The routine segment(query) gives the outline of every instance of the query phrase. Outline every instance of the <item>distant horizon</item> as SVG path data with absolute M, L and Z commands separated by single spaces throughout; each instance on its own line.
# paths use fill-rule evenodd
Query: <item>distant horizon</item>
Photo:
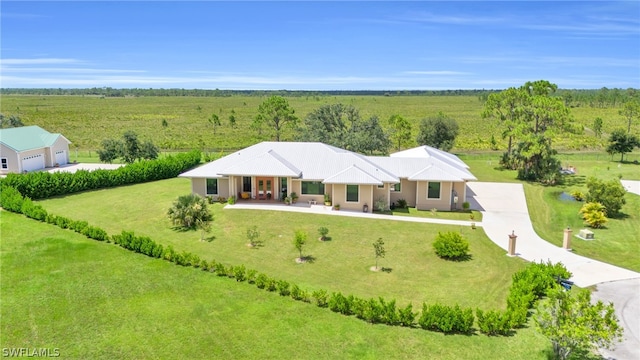
M 640 1 L 497 1 L 325 2 L 303 1 L 280 2 L 178 1 L 21 1 L 5 0 L 0 13 L 0 88 L 42 88 L 191 89 L 321 91 L 409 91 L 503 89 L 542 79 L 552 82 L 562 89 L 640 88 Z

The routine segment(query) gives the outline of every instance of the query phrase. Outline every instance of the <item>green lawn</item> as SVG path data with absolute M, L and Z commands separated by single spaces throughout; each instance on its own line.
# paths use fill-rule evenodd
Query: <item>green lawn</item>
M 531 328 L 519 329 L 515 336 L 501 337 L 446 335 L 421 330 L 370 324 L 258 289 L 246 283 L 240 283 L 192 268 L 179 267 L 167 262 L 127 251 L 110 244 L 89 240 L 78 234 L 3 211 L 0 226 L 2 237 L 0 256 L 2 283 L 0 309 L 0 348 L 58 348 L 61 359 L 280 359 L 293 357 L 323 359 L 546 359 L 549 343 Z
M 84 193 L 40 202 L 48 211 L 75 219 L 82 219 L 103 228 L 112 234 L 125 230 L 133 230 L 140 235 L 146 235 L 165 245 L 171 244 L 175 249 L 193 252 L 201 257 L 235 265 L 242 264 L 275 277 L 284 279 L 309 289 L 321 288 L 349 293 L 363 297 L 383 297 L 397 300 L 399 304 L 430 302 L 458 303 L 462 306 L 503 309 L 512 274 L 524 266 L 524 261 L 507 257 L 503 251 L 489 240 L 481 229 L 473 230 L 468 227 L 403 222 L 335 216 L 268 211 L 223 209 L 221 204 L 211 205 L 215 217 L 212 234 L 213 242 L 202 242 L 198 232 L 182 232 L 173 230 L 165 213 L 176 197 L 190 192 L 189 179 L 173 179 L 157 182 Z M 431 243 L 438 231 L 461 231 L 470 241 L 473 260 L 465 262 L 451 262 L 440 259 L 433 252 Z M 294 232 L 297 228 L 308 232 L 310 238 L 303 253 L 317 259 L 311 264 L 296 264 L 297 251 L 292 244 Z M 380 237 L 384 239 L 387 252 L 386 258 L 380 260 L 380 265 L 392 269 L 391 273 L 375 273 L 367 269 L 376 263 L 372 243 Z M 257 225 L 266 246 L 258 249 L 247 248 L 246 228 Z M 329 227 L 331 241 L 323 242 L 318 241 L 317 229 L 321 226 Z

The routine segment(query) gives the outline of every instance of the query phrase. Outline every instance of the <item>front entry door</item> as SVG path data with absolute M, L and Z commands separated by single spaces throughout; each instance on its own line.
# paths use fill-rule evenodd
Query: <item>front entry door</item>
M 269 199 L 270 200 L 273 194 L 273 178 L 262 178 L 258 177 L 260 178 L 256 178 L 257 186 L 257 199 L 261 200 L 265 200 Z

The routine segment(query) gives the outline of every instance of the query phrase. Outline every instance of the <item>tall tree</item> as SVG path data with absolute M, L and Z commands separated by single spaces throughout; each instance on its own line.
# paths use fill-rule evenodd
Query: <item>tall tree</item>
M 640 118 L 640 103 L 636 100 L 630 100 L 625 103 L 623 107 L 619 112 L 619 114 L 627 118 L 628 124 L 627 133 L 630 134 L 631 126 L 634 119 Z
M 368 119 L 353 124 L 348 137 L 347 138 L 347 149 L 357 152 L 369 154 L 379 153 L 386 154 L 390 146 L 390 142 L 387 135 L 384 131 L 377 116 L 373 116 Z
M 442 112 L 438 112 L 437 115 L 426 118 L 421 121 L 417 141 L 419 145 L 428 145 L 448 152 L 454 145 L 456 136 L 458 135 L 458 125 L 456 121 L 446 115 Z
M 574 353 L 585 355 L 600 348 L 611 348 L 617 340 L 621 338 L 623 331 L 615 314 L 613 304 L 605 304 L 600 301 L 594 304 L 591 303 L 591 296 L 589 290 L 583 289 L 576 294 L 558 288 L 549 290 L 547 300 L 539 302 L 535 320 L 538 331 L 548 338 L 552 342 L 555 359 L 567 359 Z
M 557 86 L 545 80 L 540 80 L 532 82 L 528 82 L 518 89 L 511 88 L 497 94 L 492 94 L 486 104 L 483 113 L 484 117 L 498 116 L 505 130 L 504 135 L 509 136 L 510 142 L 510 147 L 501 159 L 502 166 L 518 170 L 518 179 L 541 181 L 547 183 L 554 183 L 559 176 L 558 171 L 558 161 L 553 157 L 555 153 L 551 145 L 551 134 L 556 131 L 563 131 L 578 132 L 584 130 L 572 124 L 572 119 L 569 111 L 561 97 L 550 96 L 557 90 Z M 511 141 L 518 141 L 515 149 L 511 147 Z
M 609 154 L 613 155 L 617 154 L 621 154 L 620 162 L 623 162 L 625 154 L 633 151 L 634 147 L 640 147 L 640 141 L 634 134 L 625 133 L 623 129 L 617 129 L 610 134 L 609 143 L 606 150 Z
M 280 96 L 271 96 L 260 105 L 258 109 L 258 115 L 255 117 L 254 122 L 255 126 L 258 127 L 263 124 L 267 124 L 274 132 L 276 141 L 280 141 L 281 133 L 284 127 L 293 127 L 298 123 L 298 119 L 295 115 L 295 110 L 291 108 L 287 100 Z
M 98 155 L 101 162 L 112 163 L 116 159 L 122 156 L 123 149 L 122 151 L 123 146 L 122 142 L 117 140 L 111 139 L 104 139 L 102 142 L 102 149 L 97 150 Z
M 140 158 L 140 144 L 136 133 L 130 130 L 124 133 L 123 138 L 122 159 L 127 163 L 132 163 L 136 161 L 136 160 Z
M 360 116 L 358 110 L 351 105 L 346 105 L 339 103 L 337 104 L 329 104 L 323 105 L 308 114 L 304 120 L 304 127 L 300 132 L 298 139 L 302 141 L 306 141 L 321 142 L 338 147 L 343 148 L 347 147 L 347 136 L 351 125 L 360 121 Z
M 410 122 L 405 118 L 398 114 L 395 114 L 390 117 L 388 121 L 390 128 L 390 139 L 395 146 L 397 150 L 401 150 L 404 147 L 408 147 L 411 142 L 411 138 L 412 126 Z

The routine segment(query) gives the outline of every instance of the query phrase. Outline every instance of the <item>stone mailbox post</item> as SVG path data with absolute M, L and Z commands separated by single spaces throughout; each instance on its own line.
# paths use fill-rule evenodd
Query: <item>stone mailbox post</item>
M 512 229 L 512 234 L 509 234 L 508 252 L 508 256 L 516 256 L 516 244 L 517 234 L 516 236 L 514 232 Z
M 570 251 L 571 251 L 571 238 L 572 230 L 568 227 L 564 230 L 563 245 L 563 249 Z

